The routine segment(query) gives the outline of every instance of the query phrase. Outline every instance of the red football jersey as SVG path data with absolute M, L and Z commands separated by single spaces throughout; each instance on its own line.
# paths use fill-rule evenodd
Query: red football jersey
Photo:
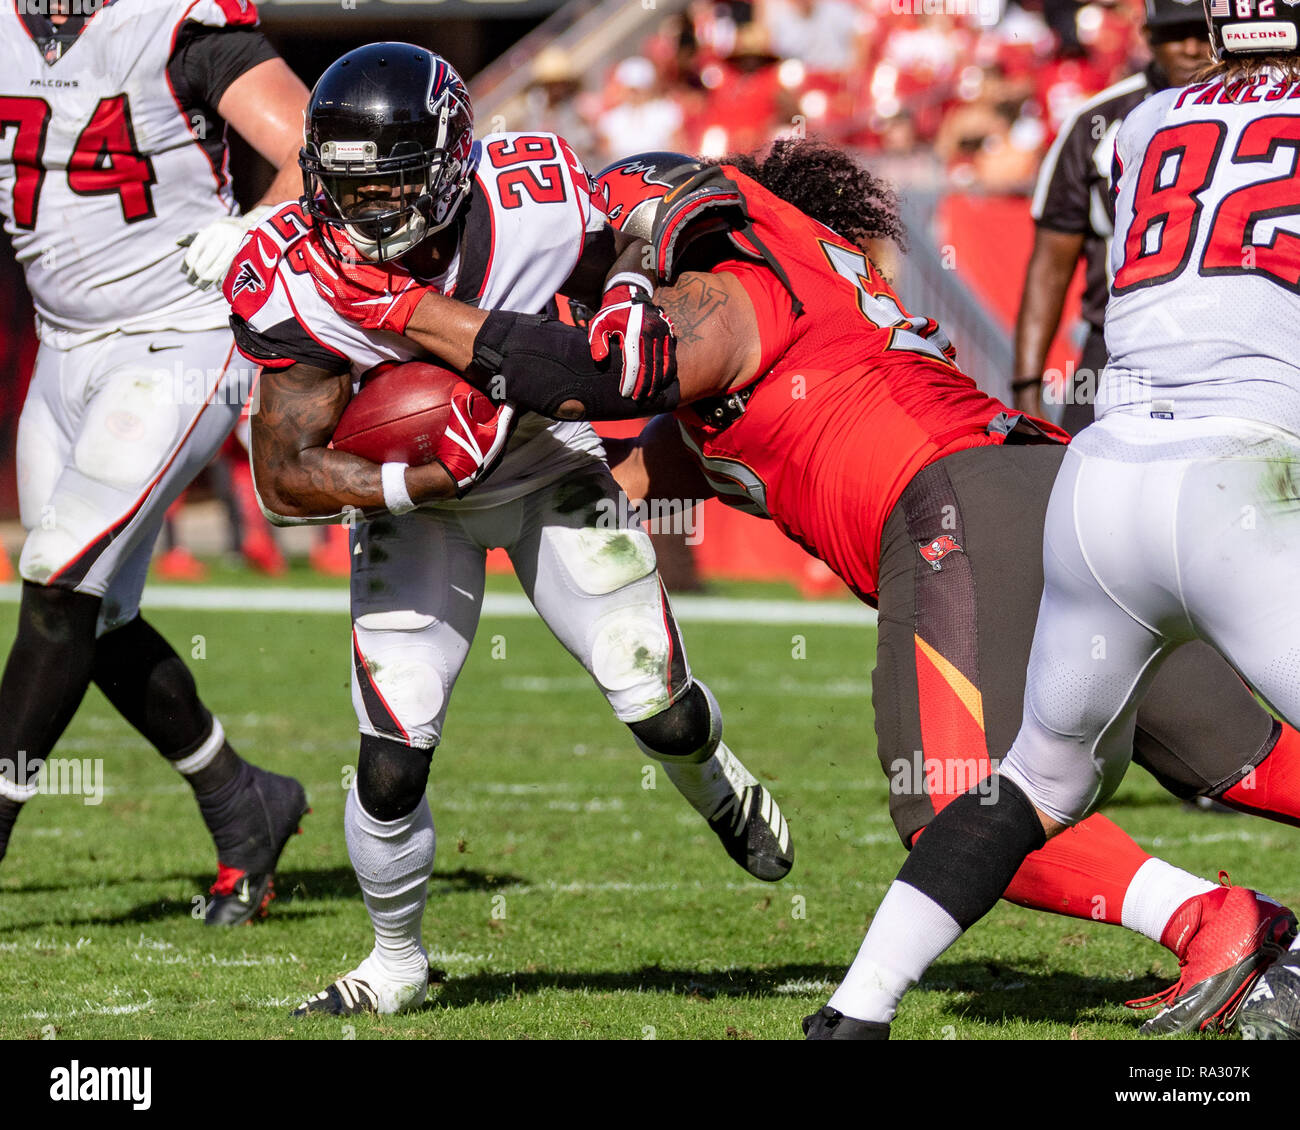
M 909 315 L 871 263 L 855 245 L 800 212 L 730 166 L 723 168 L 743 191 L 755 232 L 790 284 L 789 291 L 769 266 L 740 258 L 718 264 L 712 270 L 734 274 L 744 286 L 757 314 L 762 359 L 742 414 L 728 424 L 711 417 L 712 409 L 727 397 L 686 406 L 676 413 L 685 440 L 698 456 L 707 477 L 724 501 L 774 520 L 783 532 L 826 563 L 863 598 L 875 602 L 881 537 L 885 521 L 911 478 L 934 459 L 962 448 L 1001 443 L 1016 417 L 1001 402 L 984 394 L 952 361 L 953 350 L 933 320 Z M 1064 439 L 1064 433 L 1041 421 L 1034 421 L 1048 436 Z

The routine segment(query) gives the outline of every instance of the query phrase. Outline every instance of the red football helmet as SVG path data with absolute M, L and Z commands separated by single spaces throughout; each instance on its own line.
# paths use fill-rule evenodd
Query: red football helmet
M 652 237 L 658 202 L 673 188 L 699 173 L 705 166 L 687 155 L 673 152 L 659 151 L 632 155 L 610 165 L 599 174 L 596 182 L 603 187 L 607 215 L 612 226 L 650 242 Z

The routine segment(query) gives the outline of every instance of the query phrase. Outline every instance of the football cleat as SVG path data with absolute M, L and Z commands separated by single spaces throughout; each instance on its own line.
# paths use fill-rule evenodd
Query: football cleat
M 889 1040 L 890 1023 L 862 1021 L 848 1016 L 826 1004 L 818 1012 L 802 1019 L 802 1027 L 806 1040 Z
M 1179 981 L 1159 994 L 1126 1003 L 1138 1009 L 1162 1006 L 1160 1012 L 1141 1026 L 1142 1036 L 1161 1036 L 1209 1031 L 1226 1032 L 1232 1025 L 1238 1007 L 1262 971 L 1285 951 L 1296 933 L 1296 919 L 1291 910 L 1247 888 L 1228 885 L 1226 875 L 1220 873 L 1221 887 L 1186 901 L 1171 920 L 1162 939 L 1180 959 Z
M 771 882 L 784 878 L 793 866 L 793 848 L 788 824 L 777 803 L 767 788 L 756 782 L 740 762 L 721 745 L 716 755 L 722 763 L 724 774 L 732 786 L 732 792 L 707 819 L 729 856 L 755 878 Z
M 1237 1019 L 1237 1027 L 1243 1039 L 1264 1040 L 1300 1040 L 1300 953 L 1289 952 L 1272 965 L 1258 980 L 1240 1008 Z
M 274 873 L 287 841 L 300 829 L 301 818 L 310 811 L 303 786 L 293 778 L 272 773 L 253 766 L 247 797 L 241 811 L 250 822 L 237 845 L 221 851 L 218 866 L 218 875 L 210 890 L 211 897 L 204 918 L 205 924 L 211 926 L 239 925 L 266 916 L 269 905 L 274 898 Z
M 290 1016 L 297 1017 L 313 1014 L 340 1016 L 363 1014 L 392 1014 L 417 1008 L 426 1000 L 429 984 L 429 972 L 427 965 L 421 980 L 413 982 L 394 981 L 381 968 L 373 953 L 353 971 L 339 978 L 321 992 L 300 1004 Z

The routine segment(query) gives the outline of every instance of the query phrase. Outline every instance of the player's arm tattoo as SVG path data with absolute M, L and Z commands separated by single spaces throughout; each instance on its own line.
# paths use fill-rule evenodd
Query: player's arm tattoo
M 708 275 L 690 273 L 685 275 L 672 288 L 662 288 L 655 292 L 655 302 L 668 316 L 673 325 L 674 333 L 679 345 L 691 345 L 704 341 L 710 332 L 710 322 L 715 323 L 729 300 L 728 292 Z
M 350 374 L 335 374 L 299 363 L 284 370 L 264 370 L 259 383 L 257 409 L 252 416 L 253 464 L 260 496 L 268 509 L 287 517 L 302 518 L 335 514 L 349 506 L 361 509 L 383 508 L 383 491 L 379 466 L 353 455 L 331 450 L 327 446 L 350 395 Z
M 715 274 L 688 272 L 681 275 L 672 286 L 657 289 L 653 299 L 672 323 L 676 344 L 677 372 L 681 404 L 716 396 L 752 377 L 756 371 L 760 353 L 758 327 L 752 304 L 739 280 L 726 272 Z

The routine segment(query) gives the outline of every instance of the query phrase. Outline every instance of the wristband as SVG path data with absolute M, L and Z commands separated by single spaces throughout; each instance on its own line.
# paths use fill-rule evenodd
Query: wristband
M 381 479 L 385 505 L 389 512 L 395 515 L 402 515 L 415 509 L 416 505 L 411 499 L 405 481 L 405 473 L 408 463 L 386 462 L 381 466 Z
M 649 280 L 642 274 L 631 271 L 624 271 L 617 274 L 607 280 L 604 289 L 605 294 L 619 286 L 626 286 L 635 291 L 640 290 L 648 296 L 653 294 L 653 287 Z

